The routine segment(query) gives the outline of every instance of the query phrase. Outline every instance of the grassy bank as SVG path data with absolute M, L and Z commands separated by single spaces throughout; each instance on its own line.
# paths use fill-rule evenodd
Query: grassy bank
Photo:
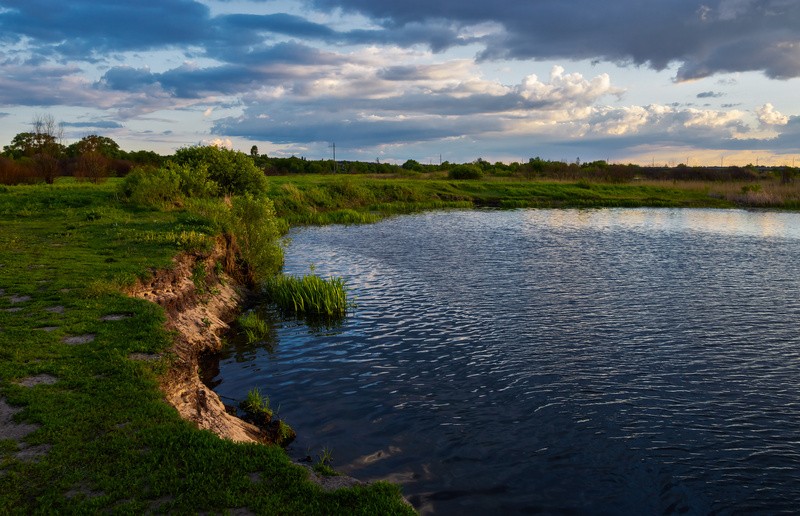
M 401 501 L 397 487 L 382 483 L 327 493 L 307 480 L 306 470 L 292 464 L 281 447 L 235 444 L 193 427 L 163 402 L 156 381 L 169 357 L 160 361 L 132 360 L 131 354 L 161 354 L 171 346 L 171 336 L 163 330 L 164 315 L 161 307 L 123 295 L 120 289 L 147 274 L 149 267 L 167 268 L 176 252 L 206 247 L 214 229 L 207 219 L 178 208 L 170 211 L 138 209 L 120 201 L 116 182 L 94 185 L 59 179 L 55 185 L 9 187 L 0 191 L 0 440 L 0 514 L 119 512 L 123 513 L 224 511 L 245 508 L 256 513 L 363 514 L 411 512 Z
M 185 170 L 177 168 L 141 188 L 142 200 L 154 203 L 149 209 L 122 200 L 119 179 L 98 185 L 60 179 L 53 185 L 0 187 L 0 497 L 0 513 L 215 512 L 244 508 L 256 513 L 367 514 L 410 512 L 395 486 L 382 483 L 327 493 L 307 480 L 307 471 L 292 464 L 283 449 L 273 446 L 234 444 L 195 428 L 164 403 L 157 384 L 170 356 L 154 361 L 130 359 L 132 355 L 150 356 L 165 353 L 173 339 L 163 328 L 164 311 L 152 303 L 127 297 L 121 291 L 154 268 L 170 267 L 172 257 L 181 251 L 204 252 L 222 229 L 234 231 L 251 264 L 268 264 L 247 272 L 255 280 L 280 258 L 260 242 L 271 239 L 278 226 L 259 232 L 264 205 L 244 195 L 229 202 L 210 196 L 211 183 L 187 182 Z M 477 181 L 325 175 L 268 177 L 264 186 L 278 215 L 293 224 L 352 223 L 373 221 L 387 215 L 437 208 L 495 207 L 726 207 L 741 206 L 800 207 L 796 187 L 754 183 L 655 183 L 601 184 L 491 178 Z
M 394 178 L 367 176 L 294 175 L 268 177 L 268 195 L 272 199 L 278 214 L 292 224 L 310 224 L 370 222 L 386 215 L 412 212 L 427 209 L 478 207 L 525 208 L 569 208 L 622 207 L 707 207 L 724 208 L 736 206 L 734 200 L 713 193 L 705 183 L 689 189 L 672 183 L 620 184 L 577 182 L 533 181 L 506 179 L 465 180 Z

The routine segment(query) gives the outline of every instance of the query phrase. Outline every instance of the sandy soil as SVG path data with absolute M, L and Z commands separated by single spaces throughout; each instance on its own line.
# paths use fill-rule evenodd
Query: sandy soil
M 162 377 L 161 387 L 168 402 L 175 407 L 183 418 L 195 422 L 199 428 L 209 430 L 226 439 L 241 442 L 265 442 L 265 434 L 258 428 L 228 413 L 217 394 L 203 384 L 199 376 L 198 357 L 203 353 L 217 351 L 223 346 L 220 337 L 237 312 L 245 291 L 242 285 L 225 273 L 216 274 L 214 266 L 218 263 L 228 264 L 228 271 L 232 262 L 232 252 L 228 243 L 222 237 L 208 257 L 184 253 L 175 258 L 173 269 L 154 271 L 150 279 L 139 283 L 129 290 L 130 295 L 157 303 L 167 310 L 167 329 L 176 333 L 175 344 L 172 350 L 174 357 L 169 372 Z M 206 280 L 200 292 L 192 279 L 192 274 L 197 266 L 204 267 Z

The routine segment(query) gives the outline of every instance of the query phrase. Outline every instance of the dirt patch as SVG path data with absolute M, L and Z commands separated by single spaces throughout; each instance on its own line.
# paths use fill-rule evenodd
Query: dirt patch
M 82 484 L 70 490 L 65 493 L 65 498 L 71 499 L 77 497 L 94 498 L 105 495 L 102 491 L 93 490 L 86 485 Z
M 366 485 L 365 483 L 355 478 L 343 475 L 333 476 L 326 476 L 318 475 L 313 469 L 313 467 L 306 464 L 301 464 L 296 462 L 296 464 L 300 465 L 307 469 L 309 473 L 309 479 L 326 491 L 330 491 L 362 485 Z
M 59 314 L 63 314 L 65 310 L 65 306 L 55 306 L 51 307 L 45 308 L 46 313 L 47 312 Z
M 90 343 L 95 340 L 95 334 L 86 334 L 82 335 L 64 337 L 62 340 L 63 343 L 70 345 L 76 345 Z
M 100 320 L 105 322 L 114 321 L 118 321 L 126 319 L 133 317 L 133 314 L 129 313 L 120 313 L 118 314 L 109 314 L 101 317 Z
M 5 312 L 8 312 L 13 313 L 21 311 L 23 309 L 20 307 L 14 307 L 12 308 L 4 309 Z
M 217 394 L 204 385 L 199 376 L 199 358 L 203 353 L 214 352 L 222 348 L 221 333 L 229 328 L 228 323 L 237 313 L 245 291 L 242 285 L 226 274 L 217 275 L 219 263 L 230 273 L 235 261 L 230 243 L 220 237 L 210 255 L 182 254 L 175 258 L 171 269 L 154 271 L 150 279 L 136 284 L 128 293 L 132 296 L 152 301 L 165 308 L 167 316 L 166 328 L 177 335 L 171 352 L 175 357 L 168 373 L 161 377 L 161 388 L 168 402 L 175 407 L 183 418 L 192 421 L 200 428 L 209 430 L 224 438 L 240 442 L 267 442 L 265 433 L 255 426 L 228 413 Z M 200 293 L 192 280 L 193 272 L 197 267 L 204 267 L 206 281 Z
M 42 444 L 41 445 L 31 446 L 23 446 L 21 450 L 15 454 L 16 458 L 24 462 L 35 462 L 48 453 L 52 447 L 50 444 Z
M 39 425 L 22 423 L 15 423 L 12 418 L 23 409 L 14 407 L 8 404 L 4 398 L 0 398 L 0 436 L 6 439 L 12 439 L 17 441 L 21 441 L 25 437 L 39 428 Z
M 128 355 L 129 359 L 138 361 L 151 362 L 155 362 L 161 359 L 161 354 L 136 353 L 132 353 Z
M 10 301 L 12 304 L 25 302 L 29 301 L 33 298 L 32 297 L 27 295 L 13 295 L 10 297 Z
M 52 375 L 44 374 L 34 376 L 25 378 L 16 383 L 21 386 L 28 387 L 33 387 L 37 385 L 50 385 L 54 384 L 59 380 Z

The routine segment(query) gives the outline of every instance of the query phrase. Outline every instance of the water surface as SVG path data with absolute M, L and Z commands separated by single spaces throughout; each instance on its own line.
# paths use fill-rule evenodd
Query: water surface
M 293 231 L 285 271 L 303 275 L 313 262 L 319 274 L 344 276 L 359 306 L 337 329 L 311 328 L 297 321 L 276 321 L 273 338 L 259 346 L 234 345 L 221 357 L 216 389 L 226 399 L 242 399 L 250 387 L 261 387 L 300 436 L 289 452 L 293 456 L 316 455 L 323 446 L 332 450 L 336 469 L 363 479 L 396 481 L 419 511 L 441 514 L 528 513 L 633 514 L 795 512 L 800 498 L 800 295 L 800 214 L 710 210 L 584 210 L 456 211 L 394 218 L 369 226 L 307 228 Z

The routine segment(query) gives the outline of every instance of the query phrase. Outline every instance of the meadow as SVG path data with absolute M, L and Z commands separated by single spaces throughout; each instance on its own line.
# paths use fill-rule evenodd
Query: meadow
M 276 445 L 236 444 L 194 427 L 164 402 L 158 387 L 159 376 L 167 370 L 172 336 L 163 329 L 164 311 L 158 305 L 124 295 L 123 290 L 155 269 L 168 268 L 174 255 L 183 251 L 202 253 L 218 227 L 207 217 L 182 209 L 146 209 L 121 200 L 119 179 L 97 185 L 63 178 L 50 185 L 4 187 L 0 193 L 0 388 L 0 514 L 75 513 L 220 512 L 245 508 L 255 513 L 351 514 L 410 513 L 396 486 L 383 483 L 328 492 L 308 480 L 307 469 L 293 464 L 285 451 Z M 162 358 L 137 361 L 136 356 Z
M 622 183 L 549 178 L 491 177 L 458 181 L 436 173 L 252 176 L 249 182 L 193 174 L 185 163 L 155 175 L 143 172 L 96 183 L 61 177 L 50 184 L 0 186 L 0 406 L 0 510 L 1 514 L 115 512 L 125 513 L 248 510 L 258 513 L 365 514 L 410 512 L 397 486 L 381 483 L 327 492 L 308 480 L 308 470 L 294 464 L 283 449 L 275 445 L 235 444 L 193 427 L 164 402 L 158 386 L 169 365 L 173 335 L 164 330 L 165 312 L 157 305 L 125 295 L 125 289 L 158 269 L 169 268 L 178 253 L 206 254 L 220 233 L 234 238 L 239 251 L 235 267 L 241 281 L 255 286 L 276 277 L 282 260 L 279 238 L 291 224 L 371 223 L 383 217 L 426 210 L 471 208 L 738 207 L 800 208 L 800 193 L 796 183 L 785 184 L 776 178 L 742 181 L 676 181 L 647 179 Z M 330 297 L 346 310 L 347 299 L 336 293 Z M 156 357 L 151 360 L 134 360 L 132 356 Z

